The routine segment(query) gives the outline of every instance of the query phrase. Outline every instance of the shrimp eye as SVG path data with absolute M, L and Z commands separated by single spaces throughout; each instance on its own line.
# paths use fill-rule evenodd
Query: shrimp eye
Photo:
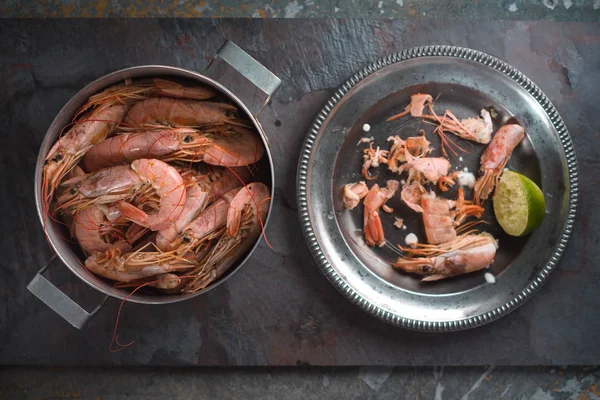
M 77 192 L 76 188 L 71 188 L 70 193 L 73 195 L 77 194 Z
M 191 241 L 192 240 L 188 237 L 186 235 L 183 239 L 184 242 L 186 243 L 190 243 Z
M 423 272 L 427 273 L 431 271 L 431 267 L 426 265 L 422 266 L 422 272 Z
M 61 155 L 60 153 L 56 155 L 53 160 L 57 162 L 61 161 L 63 158 L 62 153 Z
M 184 139 L 183 141 L 186 143 L 190 143 L 192 140 L 193 139 L 191 135 L 187 135 Z

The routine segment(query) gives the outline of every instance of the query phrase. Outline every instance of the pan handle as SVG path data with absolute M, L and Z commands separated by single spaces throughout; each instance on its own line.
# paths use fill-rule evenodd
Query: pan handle
M 271 98 L 281 85 L 281 80 L 233 42 L 228 40 L 221 48 L 214 59 L 203 73 L 204 75 L 213 79 L 220 83 L 235 94 L 256 118 Z
M 69 297 L 42 275 L 49 266 L 55 261 L 57 256 L 55 254 L 40 270 L 27 286 L 27 289 L 54 311 L 73 326 L 78 329 L 82 329 L 87 322 L 105 303 L 109 296 L 105 296 L 98 306 L 92 312 L 88 312 Z

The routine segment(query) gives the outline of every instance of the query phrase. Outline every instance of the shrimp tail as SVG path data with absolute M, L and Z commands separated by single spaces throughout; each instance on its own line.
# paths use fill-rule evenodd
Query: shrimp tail
M 149 216 L 147 213 L 135 206 L 130 203 L 123 201 L 118 201 L 118 208 L 121 213 L 124 217 L 138 225 L 145 227 L 147 220 Z

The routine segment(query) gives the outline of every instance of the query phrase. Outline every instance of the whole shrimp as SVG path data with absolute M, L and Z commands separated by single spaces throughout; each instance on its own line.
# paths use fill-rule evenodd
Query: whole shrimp
M 383 228 L 379 214 L 379 210 L 395 193 L 399 187 L 399 183 L 394 180 L 387 180 L 387 188 L 380 188 L 378 184 L 373 185 L 366 196 L 363 201 L 364 207 L 364 216 L 363 220 L 364 224 L 364 232 L 365 240 L 368 245 L 382 247 L 385 243 L 385 238 Z
M 153 79 L 152 86 L 152 94 L 156 96 L 170 97 L 179 98 L 199 100 L 205 100 L 214 97 L 216 94 L 215 90 L 205 85 L 195 86 L 187 86 L 171 81 L 163 79 Z
M 238 109 L 233 105 L 222 103 L 166 97 L 152 97 L 138 102 L 127 112 L 124 122 L 131 127 L 137 127 L 148 125 L 188 126 L 202 126 L 229 123 L 240 123 L 235 117 Z
M 111 223 L 107 217 L 109 208 L 105 205 L 96 205 L 80 211 L 75 215 L 73 227 L 73 232 L 75 237 L 82 248 L 88 253 L 95 251 L 105 251 L 114 248 L 118 248 L 121 252 L 126 253 L 131 250 L 131 246 L 124 240 L 122 230 L 118 223 Z
M 184 281 L 185 280 L 175 273 L 166 273 L 139 279 L 132 280 L 127 282 L 120 282 L 115 285 L 116 288 L 121 288 L 145 286 L 157 288 L 164 293 L 169 294 L 175 294 L 180 292 Z
M 501 174 L 513 151 L 523 139 L 525 135 L 525 130 L 520 124 L 505 124 L 497 131 L 489 145 L 482 154 L 480 161 L 480 170 L 481 176 L 476 182 L 474 188 L 474 202 L 478 205 L 484 202 L 494 190 L 497 184 Z
M 159 230 L 169 226 L 171 222 L 176 221 L 182 211 L 186 199 L 185 186 L 181 177 L 177 170 L 171 166 L 159 160 L 151 159 L 134 160 L 130 165 L 119 166 L 103 169 L 94 173 L 75 178 L 64 183 L 70 188 L 59 199 L 59 209 L 73 213 L 96 204 L 107 204 L 118 202 L 118 210 L 123 217 L 137 224 L 153 230 Z M 145 192 L 153 193 L 151 197 L 156 197 L 152 205 L 158 211 L 150 215 L 141 209 L 126 201 L 144 197 Z
M 195 260 L 177 256 L 172 252 L 167 253 L 151 251 L 150 252 L 140 251 L 122 254 L 120 249 L 112 248 L 104 252 L 93 252 L 86 260 L 84 264 L 85 268 L 97 275 L 120 282 L 129 282 L 158 275 L 167 274 L 175 272 L 189 270 L 194 267 Z
M 91 148 L 86 154 L 83 159 L 83 164 L 87 172 L 92 172 L 104 168 L 130 162 L 142 158 L 159 158 L 168 156 L 180 149 L 185 139 L 188 135 L 197 135 L 198 131 L 191 128 L 170 128 L 165 129 L 158 129 L 146 132 L 119 135 L 103 140 Z
M 424 276 L 423 281 L 434 281 L 480 270 L 489 266 L 494 260 L 498 246 L 497 240 L 485 232 L 477 234 L 471 232 L 460 236 L 449 242 L 438 245 L 428 245 L 420 244 L 416 249 L 400 247 L 401 250 L 408 254 L 410 258 L 399 257 L 393 266 L 404 271 Z
M 270 203 L 270 193 L 267 186 L 259 182 L 253 182 L 240 189 L 232 200 L 227 212 L 226 231 L 211 250 L 195 268 L 185 275 L 198 275 L 189 281 L 184 291 L 193 292 L 204 288 L 221 276 L 252 247 L 261 234 Z
M 238 168 L 233 171 L 222 169 L 212 168 L 199 178 L 194 177 L 194 181 L 190 185 L 186 185 L 186 201 L 182 212 L 179 218 L 168 227 L 157 232 L 156 245 L 161 250 L 172 250 L 170 245 L 190 222 L 194 220 L 207 206 L 215 201 L 231 190 L 238 189 L 250 178 L 250 172 L 245 168 Z
M 74 167 L 90 148 L 112 134 L 125 117 L 133 102 L 146 98 L 149 94 L 148 85 L 127 85 L 123 84 L 110 87 L 99 93 L 90 97 L 87 103 L 82 106 L 74 118 L 73 124 L 69 130 L 57 140 L 47 155 L 43 173 L 43 187 L 44 199 L 47 209 L 55 190 L 67 173 Z
M 83 117 L 76 121 L 69 131 L 58 139 L 51 149 L 46 157 L 46 161 L 43 172 L 43 189 L 45 202 L 49 204 L 57 188 L 61 181 L 93 145 L 99 142 L 112 133 L 117 125 L 121 122 L 129 106 L 121 104 L 107 104 L 86 113 Z
M 166 228 L 172 223 L 177 220 L 182 212 L 186 199 L 186 195 L 185 186 L 180 174 L 174 168 L 159 160 L 151 159 L 142 159 L 134 161 L 130 167 L 136 172 L 139 179 L 153 188 L 160 199 L 158 212 L 150 215 L 145 212 L 141 209 L 123 200 L 119 202 L 119 209 L 125 218 L 137 224 L 155 231 Z
M 232 201 L 242 188 L 237 187 L 229 191 L 215 201 L 182 229 L 180 235 L 172 242 L 164 247 L 175 249 L 181 254 L 185 254 L 191 252 L 195 253 L 201 250 L 203 245 L 212 240 L 219 237 L 225 232 L 227 221 L 227 212 Z
M 127 82 L 114 85 L 90 97 L 88 103 L 87 107 L 97 106 L 106 103 L 107 101 L 125 104 L 147 99 L 150 97 L 169 97 L 185 99 L 201 100 L 205 100 L 215 96 L 216 92 L 211 88 L 205 85 L 187 86 L 168 80 L 155 78 L 157 79 L 144 79 L 136 80 L 135 83 Z
M 95 171 L 101 168 L 112 166 L 128 162 L 141 158 L 155 158 L 167 161 L 205 162 L 209 164 L 232 167 L 249 165 L 258 161 L 264 155 L 265 149 L 257 134 L 248 129 L 238 126 L 228 125 L 201 129 L 184 128 L 160 129 L 137 133 L 126 134 L 113 137 L 100 142 L 89 151 L 84 158 L 84 165 L 88 171 Z
M 149 84 L 140 81 L 135 84 L 121 84 L 112 86 L 90 97 L 85 105 L 79 110 L 74 119 L 74 123 L 67 133 L 59 138 L 47 155 L 43 173 L 43 191 L 47 209 L 55 190 L 65 175 L 74 167 L 90 148 L 112 134 L 116 128 L 123 120 L 135 101 L 144 100 L 151 96 L 167 96 L 166 102 L 174 101 L 173 97 L 178 98 L 203 100 L 215 96 L 214 90 L 206 86 L 187 87 L 174 82 L 161 79 L 155 79 Z M 159 97 L 152 99 L 157 102 Z

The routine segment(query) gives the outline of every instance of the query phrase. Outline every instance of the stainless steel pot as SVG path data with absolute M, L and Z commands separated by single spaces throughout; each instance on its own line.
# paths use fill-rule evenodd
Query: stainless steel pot
M 272 159 L 267 138 L 262 127 L 256 118 L 279 87 L 282 81 L 231 41 L 227 41 L 217 54 L 214 60 L 202 74 L 179 68 L 157 65 L 140 66 L 117 71 L 107 75 L 91 83 L 74 96 L 62 109 L 56 117 L 48 130 L 39 152 L 35 173 L 35 197 L 38 214 L 49 241 L 56 254 L 38 273 L 28 285 L 28 290 L 75 327 L 81 329 L 110 296 L 123 300 L 130 292 L 115 288 L 108 282 L 92 274 L 83 267 L 77 259 L 81 252 L 78 245 L 65 240 L 65 230 L 43 213 L 42 176 L 45 159 L 51 147 L 57 140 L 62 128 L 70 122 L 78 109 L 87 101 L 90 96 L 110 86 L 124 80 L 148 77 L 160 77 L 199 82 L 211 86 L 227 96 L 252 120 L 265 145 L 267 159 L 263 158 L 262 163 L 268 171 L 263 177 L 263 181 L 271 188 L 271 198 L 274 193 L 274 175 Z M 91 313 L 85 310 L 61 291 L 41 274 L 58 258 L 78 277 L 93 288 L 105 294 L 104 300 Z M 225 275 L 204 290 L 189 294 L 162 296 L 152 296 L 141 293 L 130 296 L 127 301 L 145 304 L 168 304 L 193 298 L 213 289 L 233 275 L 248 259 L 258 244 L 259 239 L 246 256 L 231 267 Z M 268 224 L 271 208 L 270 208 L 264 225 Z

